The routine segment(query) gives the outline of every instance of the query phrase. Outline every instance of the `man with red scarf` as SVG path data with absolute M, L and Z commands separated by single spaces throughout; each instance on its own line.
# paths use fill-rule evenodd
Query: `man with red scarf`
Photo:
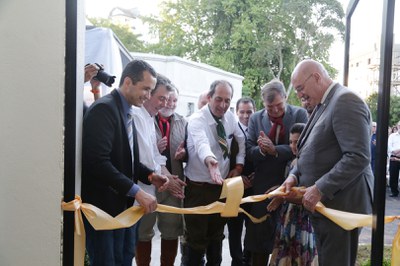
M 287 162 L 292 159 L 293 155 L 289 146 L 289 131 L 294 123 L 307 123 L 307 114 L 306 109 L 286 104 L 286 94 L 284 84 L 278 80 L 274 79 L 262 87 L 261 92 L 263 103 L 265 108 L 253 114 L 250 118 L 248 130 L 248 137 L 246 143 L 246 155 L 249 160 L 253 162 L 255 170 L 255 174 L 253 182 L 253 190 L 255 195 L 264 194 L 269 188 L 283 184 Z M 268 214 L 270 215 L 266 221 L 258 224 L 250 223 L 247 229 L 245 241 L 245 245 L 252 254 L 252 265 L 266 265 L 273 247 L 277 215 L 277 212 L 267 213 L 268 200 L 263 202 L 255 203 L 251 206 L 251 214 L 258 218 Z

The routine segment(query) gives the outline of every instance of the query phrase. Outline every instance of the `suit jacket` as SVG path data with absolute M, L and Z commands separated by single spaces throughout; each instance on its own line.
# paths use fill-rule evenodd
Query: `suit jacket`
M 249 134 L 246 143 L 246 157 L 253 162 L 255 173 L 253 184 L 253 191 L 255 195 L 263 194 L 271 187 L 282 184 L 285 178 L 285 171 L 288 161 L 292 159 L 293 155 L 289 145 L 289 133 L 291 126 L 295 123 L 307 123 L 307 111 L 303 108 L 287 105 L 283 121 L 285 132 L 285 138 L 283 143 L 275 146 L 278 153 L 278 157 L 273 156 L 268 154 L 264 156 L 260 152 L 257 142 L 257 140 L 261 130 L 267 135 L 272 127 L 269 117 L 265 109 L 259 111 L 253 114 L 250 118 L 248 130 Z M 247 230 L 245 242 L 248 249 L 253 252 L 271 252 L 274 241 L 277 212 L 273 212 L 272 216 L 265 222 L 258 224 L 249 223 Z M 258 218 L 268 214 L 266 209 L 268 202 L 266 201 L 251 204 L 251 214 Z
M 325 101 L 315 113 L 301 135 L 298 145 L 298 158 L 297 165 L 292 172 L 298 176 L 300 186 L 311 186 L 315 184 L 323 194 L 322 202 L 325 206 L 339 210 L 360 213 L 371 213 L 372 203 L 373 176 L 370 166 L 370 131 L 371 119 L 368 107 L 358 96 L 343 86 L 336 84 L 329 93 Z
M 248 132 L 249 130 L 248 138 L 246 142 L 246 155 L 249 160 L 253 162 L 255 170 L 254 189 L 254 194 L 264 194 L 266 190 L 276 185 L 280 185 L 284 180 L 285 169 L 288 161 L 292 159 L 293 155 L 289 146 L 289 132 L 292 125 L 296 123 L 307 123 L 307 111 L 303 108 L 287 105 L 283 121 L 285 129 L 285 139 L 283 144 L 277 145 L 275 147 L 278 153 L 278 157 L 267 155 L 265 156 L 261 154 L 257 142 L 260 131 L 264 131 L 267 136 L 272 127 L 269 117 L 265 109 L 259 111 L 253 114 L 250 118 Z
M 86 113 L 83 122 L 82 157 L 82 197 L 83 201 L 92 204 L 113 216 L 117 215 L 133 204 L 133 198 L 125 196 L 133 185 L 138 179 L 144 183 L 149 184 L 147 176 L 153 171 L 139 162 L 139 152 L 137 148 L 136 131 L 133 122 L 134 144 L 134 164 L 133 168 L 130 148 L 124 120 L 124 116 L 121 99 L 117 91 L 115 90 L 109 94 L 101 98 L 92 104 Z
M 182 161 L 174 159 L 175 153 L 178 147 L 185 139 L 186 133 L 185 133 L 187 122 L 184 117 L 178 114 L 179 113 L 175 113 L 171 118 L 170 125 L 170 137 L 169 135 L 170 141 L 169 150 L 163 152 L 163 155 L 167 156 L 168 160 L 170 164 L 171 169 L 170 170 L 171 174 L 178 175 L 181 180 L 184 180 L 183 165 Z M 159 141 L 162 137 L 161 131 L 158 122 L 156 118 L 154 118 L 157 141 Z
M 237 142 L 235 137 L 233 137 L 230 150 L 231 157 L 230 158 L 230 170 L 234 169 L 236 165 L 236 155 L 238 154 L 239 150 L 239 146 Z M 243 168 L 242 175 L 246 175 L 247 176 L 254 172 L 254 167 L 252 161 L 249 160 L 247 156 L 245 158 L 245 162 Z M 245 141 L 247 141 L 247 134 L 241 126 L 239 122 L 237 122 L 240 129 L 245 137 Z
M 237 142 L 235 137 L 233 137 L 230 150 L 231 157 L 230 158 L 230 170 L 234 169 L 236 165 L 236 155 L 237 155 L 239 151 L 239 147 L 238 142 Z M 254 167 L 252 161 L 249 160 L 247 156 L 246 155 L 245 160 L 243 167 L 242 175 L 243 175 L 247 176 L 254 172 Z M 252 187 L 245 189 L 244 192 L 243 197 L 245 197 L 253 195 L 253 191 Z M 240 129 L 242 131 L 246 141 L 247 141 L 247 133 L 244 131 L 239 122 L 237 122 Z M 244 208 L 248 213 L 250 210 L 250 205 L 245 204 L 240 207 Z

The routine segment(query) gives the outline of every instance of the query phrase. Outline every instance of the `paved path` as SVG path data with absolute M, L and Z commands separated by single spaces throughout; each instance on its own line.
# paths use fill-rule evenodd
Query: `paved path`
M 386 193 L 385 216 L 400 216 L 400 197 L 389 197 L 390 193 L 390 190 L 391 189 L 387 188 Z M 387 245 L 392 245 L 392 242 L 395 234 L 396 234 L 399 223 L 399 220 L 395 220 L 395 221 L 391 223 L 385 224 L 384 235 L 384 244 Z M 372 232 L 371 228 L 363 228 L 359 241 L 360 241 L 360 244 L 371 244 Z
M 400 197 L 394 198 L 389 197 L 390 192 L 387 188 L 386 201 L 386 216 L 393 215 L 400 215 Z M 392 245 L 392 241 L 397 229 L 399 221 L 397 220 L 393 222 L 385 225 L 384 245 Z M 160 264 L 159 260 L 160 256 L 160 236 L 158 230 L 153 240 L 152 259 L 151 266 L 159 266 Z M 230 266 L 231 260 L 229 252 L 229 246 L 226 237 L 223 242 L 223 257 L 222 266 Z M 360 244 L 370 244 L 371 242 L 372 232 L 371 228 L 364 228 L 360 236 Z M 180 252 L 178 249 L 178 255 L 175 262 L 176 266 L 180 265 Z M 225 236 L 229 235 L 228 234 L 226 227 L 225 228 Z M 136 265 L 135 261 L 132 265 Z

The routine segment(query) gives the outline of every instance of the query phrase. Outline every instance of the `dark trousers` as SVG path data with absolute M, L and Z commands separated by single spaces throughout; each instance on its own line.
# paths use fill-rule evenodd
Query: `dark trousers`
M 110 230 L 100 230 L 96 231 L 88 222 L 85 218 L 84 222 L 86 234 L 86 248 L 89 255 L 90 265 L 93 266 L 132 266 L 132 261 L 135 255 L 135 249 L 137 234 L 137 226 L 135 225 L 129 228 Z
M 242 248 L 242 236 L 243 224 L 248 221 L 246 221 L 246 216 L 242 213 L 238 213 L 240 214 L 236 217 L 229 218 L 227 222 L 229 236 L 228 240 L 229 242 L 229 246 L 230 254 L 232 259 L 231 266 L 240 266 L 245 265 L 244 257 L 244 248 Z
M 188 265 L 199 265 L 207 250 L 207 265 L 220 265 L 222 258 L 222 241 L 224 238 L 223 230 L 227 219 L 221 217 L 219 213 L 218 214 L 198 215 L 194 214 L 188 215 L 184 214 L 186 228 L 185 229 L 185 236 L 186 244 L 188 247 Z M 188 180 L 185 192 L 184 207 L 187 208 L 207 205 L 218 200 L 223 186 L 203 183 L 195 183 Z
M 315 233 L 318 255 L 319 265 L 326 266 L 351 266 L 355 265 L 358 248 L 358 240 L 361 229 L 357 228 L 350 231 L 345 230 L 330 220 L 317 214 L 311 218 Z
M 389 183 L 391 190 L 392 194 L 397 195 L 399 194 L 398 184 L 400 167 L 400 162 L 396 161 L 390 161 L 389 166 L 389 172 L 390 176 Z

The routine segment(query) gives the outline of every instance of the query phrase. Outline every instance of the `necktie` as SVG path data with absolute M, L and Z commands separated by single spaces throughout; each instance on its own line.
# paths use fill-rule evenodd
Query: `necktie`
M 170 117 L 166 118 L 162 117 L 163 116 L 158 115 L 159 122 L 159 126 L 161 133 L 162 137 L 166 136 L 167 138 L 167 148 L 169 147 L 170 127 L 170 121 L 169 123 Z
M 223 155 L 224 159 L 229 155 L 229 151 L 226 139 L 226 135 L 224 127 L 221 120 L 215 117 L 215 119 L 217 123 L 217 128 L 216 126 L 218 137 L 218 142 L 223 152 Z
M 270 120 L 273 124 L 271 129 L 268 134 L 268 136 L 272 141 L 275 145 L 277 145 L 284 142 L 285 134 L 285 130 L 283 122 L 283 117 L 284 115 L 280 116 L 282 117 L 269 117 Z
M 133 123 L 133 119 L 131 114 L 129 112 L 127 115 L 127 126 L 126 131 L 127 129 L 127 134 L 129 142 L 129 145 L 131 150 L 132 162 L 133 160 L 133 129 L 132 125 Z

